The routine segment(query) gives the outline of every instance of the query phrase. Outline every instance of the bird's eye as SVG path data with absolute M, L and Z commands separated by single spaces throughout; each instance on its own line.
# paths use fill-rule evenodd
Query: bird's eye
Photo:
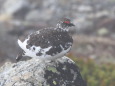
M 64 23 L 69 24 L 70 24 L 70 21 L 64 21 Z

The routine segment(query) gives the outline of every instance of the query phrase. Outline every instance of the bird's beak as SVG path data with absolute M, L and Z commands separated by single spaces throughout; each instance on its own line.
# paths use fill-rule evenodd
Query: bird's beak
M 70 26 L 76 26 L 72 23 L 70 23 Z

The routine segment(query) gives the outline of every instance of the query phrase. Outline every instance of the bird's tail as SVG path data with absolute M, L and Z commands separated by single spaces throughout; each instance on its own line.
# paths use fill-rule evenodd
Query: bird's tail
M 20 54 L 18 54 L 16 58 L 17 63 L 23 56 Z
M 24 51 L 21 49 L 18 54 L 16 58 L 17 63 L 24 55 L 25 57 Z

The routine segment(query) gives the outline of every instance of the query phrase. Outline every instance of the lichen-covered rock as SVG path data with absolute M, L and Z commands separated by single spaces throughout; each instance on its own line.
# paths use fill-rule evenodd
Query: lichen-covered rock
M 65 57 L 63 57 L 51 62 L 47 61 L 43 62 L 43 61 L 37 59 L 33 59 L 26 61 L 21 61 L 17 63 L 11 64 L 12 63 L 7 63 L 3 66 L 0 69 L 0 86 L 86 86 L 81 76 L 78 68 L 72 60 L 67 57 L 63 56 Z

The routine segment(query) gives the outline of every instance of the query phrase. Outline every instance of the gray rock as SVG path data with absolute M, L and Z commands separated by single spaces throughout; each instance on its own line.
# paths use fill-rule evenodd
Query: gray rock
M 0 86 L 86 86 L 84 80 L 82 78 L 78 68 L 72 60 L 67 57 L 64 56 L 64 57 L 58 59 L 53 62 L 49 62 L 47 61 L 43 62 L 43 61 L 37 59 L 33 59 L 26 61 L 21 61 L 17 63 L 11 64 L 13 63 L 7 63 L 3 66 L 0 69 Z
M 34 21 L 43 20 L 47 20 L 51 19 L 53 12 L 53 11 L 49 9 L 48 11 L 48 9 L 44 11 L 34 10 L 30 11 L 27 15 L 25 19 L 27 20 L 25 21 Z M 46 15 L 47 13 L 47 17 Z
M 13 14 L 20 9 L 27 6 L 27 4 L 26 0 L 7 0 L 3 3 L 2 12 L 3 13 L 5 13 L 11 15 Z

